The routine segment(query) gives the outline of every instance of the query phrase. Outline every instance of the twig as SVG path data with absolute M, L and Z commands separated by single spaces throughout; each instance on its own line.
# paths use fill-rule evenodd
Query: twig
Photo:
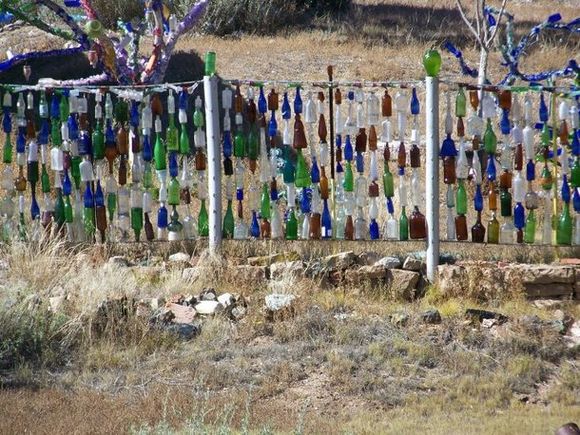
M 507 2 L 507 0 L 503 0 L 496 24 L 491 34 L 486 42 L 488 46 L 492 43 L 496 36 L 502 19 L 504 14 Z
M 461 0 L 456 0 L 457 7 L 460 13 L 461 17 L 468 27 L 470 31 L 474 34 L 479 43 L 483 45 L 483 42 L 470 20 L 466 17 L 465 11 L 461 2 Z

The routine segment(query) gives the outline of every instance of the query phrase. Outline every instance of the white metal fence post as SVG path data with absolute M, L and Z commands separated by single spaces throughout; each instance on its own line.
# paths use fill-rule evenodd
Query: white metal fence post
M 204 76 L 205 117 L 206 121 L 207 148 L 208 166 L 208 172 L 209 214 L 209 249 L 211 254 L 215 253 L 220 250 L 222 239 L 222 231 L 221 227 L 222 217 L 221 181 L 220 154 L 220 139 L 219 116 L 217 76 Z
M 427 268 L 427 278 L 432 284 L 435 280 L 437 267 L 439 262 L 440 248 L 439 211 L 439 81 L 437 76 L 429 77 L 426 77 L 426 215 L 428 231 L 426 260 Z

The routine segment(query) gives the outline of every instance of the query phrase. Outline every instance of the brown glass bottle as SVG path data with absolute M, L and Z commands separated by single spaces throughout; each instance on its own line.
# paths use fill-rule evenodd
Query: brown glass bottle
M 516 171 L 521 171 L 523 168 L 523 147 L 521 143 L 520 143 L 516 145 L 515 152 L 514 163 L 514 167 Z
M 317 240 L 321 239 L 321 217 L 320 213 L 313 213 L 310 215 L 309 228 L 309 238 L 312 240 Z
M 369 150 L 372 151 L 376 151 L 377 149 L 378 139 L 375 126 L 371 125 L 369 128 L 368 140 Z
M 117 142 L 118 152 L 120 155 L 124 155 L 127 156 L 128 154 L 129 149 L 128 142 L 128 135 L 127 130 L 123 127 L 125 126 L 120 126 L 117 132 Z
M 234 98 L 234 109 L 236 113 L 242 113 L 243 111 L 243 97 L 240 90 L 240 85 L 236 86 L 236 90 Z
M 405 147 L 404 142 L 401 142 L 398 149 L 398 153 L 397 157 L 398 167 L 403 169 L 406 165 L 406 151 Z
M 195 167 L 196 171 L 205 171 L 207 166 L 206 162 L 206 158 L 201 148 L 198 148 L 195 155 Z
M 392 115 L 392 99 L 388 92 L 388 90 L 385 90 L 385 92 L 382 98 L 382 116 L 385 117 L 391 117 Z
M 345 228 L 345 240 L 354 240 L 354 228 L 353 219 L 351 215 L 347 215 L 346 219 Z
M 512 173 L 509 171 L 505 170 L 501 173 L 500 178 L 500 188 L 503 189 L 508 189 L 512 187 Z
M 422 239 L 426 238 L 427 234 L 426 225 L 426 221 L 425 217 L 419 210 L 417 206 L 415 206 L 413 211 L 410 217 L 410 239 Z
M 270 222 L 266 219 L 262 219 L 261 226 L 260 224 L 261 233 L 261 237 L 264 239 L 270 239 L 271 237 L 271 227 Z
M 505 110 L 510 110 L 511 108 L 512 98 L 511 91 L 509 90 L 504 90 L 499 93 L 499 107 Z
M 376 181 L 373 180 L 369 185 L 368 192 L 368 196 L 371 198 L 375 198 L 379 196 L 379 187 Z
M 464 137 L 465 135 L 465 129 L 463 119 L 462 117 L 458 117 L 457 122 L 456 131 L 457 129 L 457 136 L 460 137 Z
M 516 242 L 519 243 L 523 243 L 524 241 L 523 237 L 524 233 L 523 234 L 523 229 L 517 229 L 516 234 Z
M 383 154 L 384 162 L 389 162 L 390 160 L 390 148 L 388 143 L 386 143 L 384 149 Z
M 163 114 L 163 106 L 158 93 L 154 94 L 151 100 L 151 107 L 153 118 L 154 119 L 155 119 L 159 116 L 160 118 Z
M 471 104 L 473 110 L 477 110 L 479 104 L 479 100 L 478 91 L 476 90 L 471 90 L 469 93 L 470 104 Z
M 269 92 L 267 100 L 268 104 L 268 108 L 271 112 L 272 111 L 278 110 L 279 106 L 279 97 L 275 90 L 276 89 L 271 89 L 270 94 Z
M 320 187 L 320 191 L 321 199 L 326 200 L 324 199 L 329 199 L 329 190 L 328 179 L 325 172 L 325 167 L 321 167 Z
M 334 96 L 334 98 L 335 104 L 340 105 L 342 102 L 342 95 L 340 89 L 336 89 Z
M 109 166 L 109 174 L 113 174 L 113 170 L 114 162 L 118 154 L 116 146 L 107 146 L 105 149 L 105 156 L 108 162 Z
M 131 149 L 134 154 L 141 152 L 141 147 L 140 143 L 139 134 L 136 134 L 134 130 L 129 133 L 131 135 L 131 139 L 130 144 L 131 142 Z
M 481 212 L 478 212 L 478 214 L 476 222 L 474 226 L 473 226 L 471 230 L 472 234 L 472 242 L 477 243 L 483 243 L 485 239 L 485 234 L 486 230 L 481 221 Z
M 144 228 L 147 241 L 153 241 L 154 239 L 154 231 L 153 226 L 150 220 L 149 213 L 145 213 L 144 216 Z
M 464 241 L 468 239 L 467 220 L 465 215 L 459 215 L 455 217 L 455 219 L 456 237 L 458 241 Z
M 447 156 L 443 158 L 443 175 L 445 184 L 454 184 L 456 181 L 456 173 L 455 156 Z
M 417 144 L 413 143 L 410 150 L 410 164 L 412 168 L 418 168 L 421 166 L 420 151 L 420 150 Z
M 569 134 L 566 120 L 563 120 L 560 127 L 559 132 L 560 143 L 563 145 L 568 145 L 569 143 Z
M 96 225 L 101 237 L 101 243 L 105 243 L 106 239 L 107 217 L 106 209 L 105 206 L 97 206 L 95 211 Z
M 361 153 L 362 153 L 366 152 L 367 144 L 367 140 L 366 129 L 364 128 L 360 128 L 355 140 L 355 148 L 356 152 Z
M 41 215 L 41 224 L 45 230 L 47 234 L 50 234 L 51 229 L 52 225 L 52 219 L 53 215 L 52 211 L 44 210 Z
M 497 210 L 497 192 L 496 194 L 495 186 L 493 182 L 490 182 L 489 185 L 488 203 L 490 211 L 491 210 Z
M 123 155 L 121 155 L 120 164 L 119 163 L 118 181 L 119 185 L 125 185 L 127 182 L 127 166 L 126 157 Z
M 26 189 L 26 178 L 24 177 L 23 168 L 21 165 L 19 168 L 19 173 L 16 179 L 15 180 L 15 187 L 16 191 L 20 192 L 24 192 Z
M 294 134 L 293 147 L 296 149 L 305 149 L 307 146 L 307 142 L 303 123 L 299 114 L 296 114 L 295 118 L 294 127 Z

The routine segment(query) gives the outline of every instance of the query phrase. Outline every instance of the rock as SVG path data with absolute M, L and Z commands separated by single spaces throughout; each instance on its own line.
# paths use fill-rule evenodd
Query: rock
M 278 253 L 274 254 L 265 256 L 253 257 L 247 258 L 248 265 L 253 266 L 269 266 L 272 264 L 279 262 L 297 261 L 301 259 L 298 253 L 291 251 L 289 252 Z
M 49 297 L 49 311 L 55 313 L 61 311 L 63 307 L 66 300 L 66 296 L 62 295 L 59 296 Z
M 246 307 L 239 305 L 235 305 L 230 312 L 230 317 L 234 320 L 238 321 L 246 315 L 247 309 Z
M 201 301 L 216 301 L 217 299 L 217 293 L 214 288 L 204 288 L 200 294 L 198 299 Z
M 489 329 L 498 324 L 498 320 L 494 318 L 484 318 L 481 323 L 482 327 L 487 328 Z
M 164 329 L 177 335 L 182 339 L 187 340 L 192 339 L 201 333 L 202 328 L 201 323 L 197 322 L 198 323 L 189 323 L 185 324 L 181 323 L 172 323 L 165 326 Z
M 224 306 L 217 301 L 206 300 L 202 301 L 195 305 L 195 311 L 199 314 L 206 315 L 210 315 L 218 313 L 224 310 Z
M 537 308 L 542 309 L 556 309 L 561 307 L 562 305 L 562 301 L 558 299 L 537 299 L 532 302 L 532 305 Z
M 275 263 L 270 266 L 270 279 L 280 279 L 288 277 L 295 278 L 299 278 L 303 276 L 304 270 L 304 265 L 302 261 L 292 261 L 290 262 L 281 262 Z
M 392 323 L 397 326 L 404 326 L 408 323 L 409 317 L 406 313 L 397 312 L 389 316 L 391 323 Z
M 415 295 L 415 290 L 419 280 L 419 273 L 410 271 L 395 269 L 387 269 L 387 283 L 389 290 L 397 299 L 412 300 Z
M 545 325 L 551 328 L 556 332 L 560 334 L 564 335 L 567 329 L 563 321 L 559 320 L 553 320 L 545 323 Z
M 461 295 L 467 287 L 468 283 L 468 278 L 466 269 L 464 267 L 457 265 L 440 265 L 437 269 L 437 285 L 439 290 L 443 295 L 451 297 Z
M 191 307 L 177 304 L 173 303 L 166 303 L 165 309 L 173 314 L 172 321 L 173 323 L 182 324 L 188 324 L 192 323 L 196 315 L 196 310 Z
M 348 251 L 328 256 L 321 259 L 322 264 L 326 269 L 331 270 L 341 270 L 346 269 L 353 265 L 356 260 L 356 256 L 353 251 Z
M 192 282 L 196 281 L 200 278 L 202 273 L 202 269 L 197 267 L 190 267 L 182 270 L 182 278 L 185 280 Z
M 441 253 L 439 257 L 439 264 L 446 264 L 451 265 L 456 263 L 457 259 L 454 254 L 448 253 Z
M 169 256 L 168 259 L 169 262 L 185 263 L 189 263 L 190 261 L 190 255 L 186 253 L 182 252 L 178 252 Z
M 258 284 L 267 280 L 268 274 L 267 275 L 268 269 L 264 266 L 258 266 L 240 265 L 235 268 L 235 273 L 239 281 L 250 282 L 254 284 Z
M 574 318 L 560 309 L 554 311 L 553 315 L 557 321 L 561 321 L 566 329 L 570 327 L 574 322 Z
M 559 263 L 563 265 L 580 266 L 580 258 L 563 258 L 559 260 Z
M 560 283 L 538 284 L 534 284 L 524 283 L 525 291 L 528 297 L 555 297 L 559 296 L 572 297 L 574 294 L 574 286 L 571 284 Z
M 193 295 L 186 295 L 184 298 L 182 303 L 185 305 L 190 306 L 192 307 L 196 305 L 198 301 L 197 297 Z
M 405 270 L 416 271 L 420 271 L 422 267 L 423 263 L 422 261 L 414 257 L 410 256 L 407 256 L 403 264 L 403 269 Z
M 122 256 L 112 256 L 114 257 L 110 257 L 107 263 L 110 265 L 121 267 L 127 267 L 131 266 L 131 264 L 128 259 Z
M 506 268 L 506 278 L 508 281 L 517 280 L 526 285 L 555 284 L 553 283 L 572 284 L 575 282 L 575 270 L 573 266 L 555 265 L 543 265 L 521 264 L 513 264 Z
M 350 269 L 346 270 L 345 275 L 346 281 L 354 284 L 359 283 L 366 281 L 372 281 L 383 280 L 386 276 L 388 270 L 381 266 L 372 265 L 374 266 L 363 266 L 357 269 Z
M 173 304 L 183 304 L 185 297 L 183 294 L 179 293 L 177 294 L 175 294 L 171 295 L 167 301 L 168 303 Z
M 401 268 L 402 264 L 399 258 L 390 256 L 386 257 L 384 257 L 380 259 L 373 264 L 376 266 L 381 266 L 385 268 L 386 269 L 396 269 Z
M 580 320 L 573 323 L 568 329 L 566 335 L 564 335 L 564 339 L 568 347 L 572 348 L 576 346 L 580 346 Z
M 265 297 L 266 308 L 271 311 L 278 311 L 282 310 L 291 306 L 296 299 L 296 296 L 292 294 L 270 294 Z
M 135 315 L 140 318 L 146 318 L 150 317 L 153 311 L 149 304 L 145 301 L 144 300 L 140 300 L 137 304 L 135 312 Z
M 425 323 L 430 324 L 440 324 L 442 320 L 439 311 L 435 309 L 431 309 L 421 314 L 422 321 Z
M 235 300 L 232 294 L 228 293 L 224 293 L 224 294 L 219 295 L 217 299 L 224 307 L 227 307 L 234 303 Z
M 467 317 L 471 319 L 476 320 L 481 323 L 485 319 L 493 319 L 497 320 L 499 324 L 504 323 L 508 320 L 508 317 L 504 315 L 490 311 L 477 309 L 467 309 L 465 313 Z
M 362 266 L 367 266 L 374 265 L 381 257 L 377 252 L 371 251 L 364 251 L 358 255 L 356 260 L 357 264 L 361 265 Z

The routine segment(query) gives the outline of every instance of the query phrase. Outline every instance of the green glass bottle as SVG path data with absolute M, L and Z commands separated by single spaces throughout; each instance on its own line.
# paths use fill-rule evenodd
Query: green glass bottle
M 56 147 L 60 147 L 62 144 L 62 140 L 60 126 L 60 120 L 58 119 L 52 119 L 51 122 L 51 137 L 52 145 Z
M 190 142 L 186 126 L 185 124 L 182 124 L 179 142 L 179 153 L 183 155 L 188 155 L 190 152 Z
M 114 219 L 115 214 L 117 205 L 117 197 L 116 193 L 112 192 L 108 192 L 110 193 L 107 193 L 107 208 L 109 217 L 109 221 L 112 222 Z
M 166 155 L 166 150 L 164 145 L 162 141 L 160 133 L 157 133 L 156 139 L 154 147 L 154 151 L 155 169 L 159 171 L 166 170 L 167 166 Z
M 530 209 L 526 218 L 526 221 L 524 229 L 524 242 L 532 245 L 535 241 L 536 225 L 536 219 L 534 209 L 531 210 Z
M 393 175 L 390 171 L 389 166 L 386 162 L 384 165 L 383 184 L 385 197 L 394 197 L 394 184 Z
M 311 182 L 310 175 L 306 162 L 301 149 L 297 149 L 297 161 L 295 177 L 295 183 L 296 187 L 300 188 L 304 188 L 310 186 Z
M 58 227 L 60 228 L 65 222 L 65 205 L 62 193 L 62 189 L 57 189 L 56 199 L 55 204 L 55 212 L 54 217 Z
M 495 154 L 497 149 L 497 138 L 493 130 L 491 120 L 488 117 L 486 129 L 484 133 L 484 145 L 485 151 L 489 154 Z
M 347 192 L 353 192 L 354 190 L 354 179 L 351 162 L 347 160 L 345 167 L 345 171 L 343 183 L 343 187 L 346 193 Z
M 177 129 L 175 125 L 174 115 L 169 113 L 169 120 L 168 125 L 166 131 L 166 140 L 167 150 L 169 153 L 174 152 L 178 152 L 180 148 L 180 144 L 178 140 L 178 134 Z
M 406 207 L 404 206 L 402 207 L 401 216 L 399 222 L 399 229 L 400 241 L 404 241 L 408 240 L 409 236 L 409 224 L 408 219 L 406 213 Z
M 234 156 L 238 158 L 242 158 L 245 157 L 246 151 L 246 143 L 244 135 L 242 130 L 240 126 L 236 132 L 234 139 Z
M 93 155 L 95 160 L 100 160 L 105 158 L 105 144 L 103 128 L 102 121 L 99 119 L 94 130 L 92 135 Z
M 81 181 L 80 164 L 82 160 L 81 156 L 73 156 L 71 159 L 71 175 L 73 179 L 75 186 L 76 189 L 79 190 Z
M 556 236 L 556 240 L 558 245 L 571 245 L 572 239 L 572 219 L 570 213 L 569 206 L 569 202 L 564 202 L 563 208 L 558 221 Z
M 50 180 L 48 172 L 46 168 L 46 164 L 42 164 L 41 177 L 41 188 L 43 193 L 50 193 L 51 189 L 50 188 Z
M 262 193 L 261 198 L 261 207 L 260 211 L 262 220 L 263 219 L 270 219 L 271 217 L 270 199 L 270 195 L 268 183 L 263 183 Z
M 580 187 L 580 157 L 576 157 L 573 164 L 571 168 L 571 179 L 570 177 L 571 184 L 573 188 L 577 188 Z
M 27 240 L 27 234 L 25 221 L 24 217 L 24 213 L 20 213 L 19 218 L 18 230 L 19 236 L 20 241 L 24 241 L 23 242 Z
M 95 223 L 95 219 L 94 208 L 90 207 L 84 207 L 83 219 L 84 227 L 86 233 L 90 240 L 93 236 L 95 232 L 96 227 Z
M 13 153 L 10 135 L 6 133 L 6 138 L 3 151 L 3 163 L 8 164 L 12 163 L 12 159 Z
M 458 215 L 467 215 L 467 195 L 463 179 L 459 179 L 458 184 L 456 195 L 456 210 Z
M 178 181 L 174 176 L 169 183 L 168 194 L 168 204 L 174 206 L 178 206 L 180 203 L 180 186 Z
M 248 151 L 247 155 L 250 160 L 257 160 L 259 155 L 259 143 L 258 132 L 256 124 L 252 124 L 249 130 L 247 144 Z
M 505 189 L 501 189 L 500 196 L 500 204 L 501 216 L 503 217 L 507 217 L 512 216 L 512 197 L 508 189 L 503 188 Z
M 132 207 L 130 212 L 131 228 L 133 229 L 135 236 L 135 241 L 139 242 L 140 238 L 140 234 L 143 227 L 143 209 L 136 207 Z
M 495 212 L 492 212 L 492 216 L 488 224 L 488 228 L 487 232 L 488 234 L 488 238 L 487 242 L 491 244 L 498 244 L 499 242 L 499 237 L 500 227 L 499 222 L 496 217 Z
M 145 162 L 145 165 L 143 175 L 143 186 L 145 189 L 149 189 L 153 188 L 153 178 L 152 173 L 151 166 L 149 162 Z
M 70 197 L 68 194 L 65 198 L 64 209 L 64 214 L 66 223 L 72 223 L 74 218 L 73 209 L 70 201 Z
M 460 87 L 457 94 L 456 99 L 455 113 L 456 117 L 465 117 L 466 115 L 466 99 L 463 87 Z
M 204 199 L 201 200 L 201 205 L 198 217 L 198 232 L 199 236 L 203 237 L 207 237 L 209 234 L 209 221 L 208 214 L 205 203 Z
M 227 203 L 226 214 L 225 212 L 223 223 L 223 228 L 222 233 L 224 238 L 228 238 L 229 239 L 233 238 L 235 225 L 231 199 L 229 199 Z
M 291 207 L 288 216 L 286 224 L 286 229 L 285 236 L 286 240 L 298 240 L 298 222 L 293 207 Z
M 63 122 L 67 120 L 70 114 L 69 109 L 68 98 L 67 100 L 66 96 L 62 95 L 60 101 L 59 108 L 60 116 L 60 120 Z

